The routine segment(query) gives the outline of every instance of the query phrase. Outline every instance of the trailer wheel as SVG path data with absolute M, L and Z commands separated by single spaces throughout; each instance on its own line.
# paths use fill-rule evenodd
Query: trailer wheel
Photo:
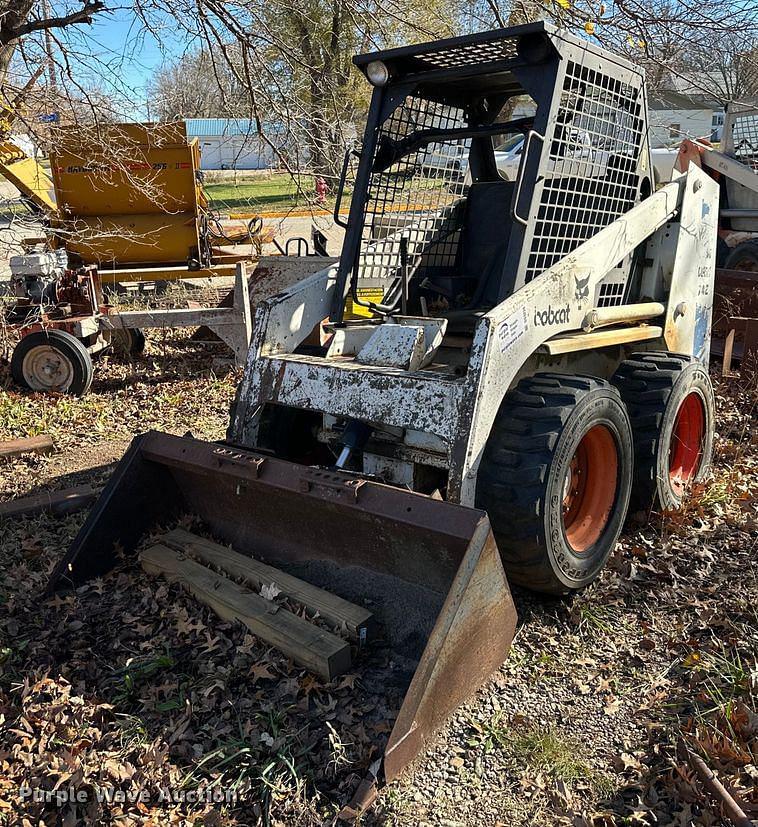
M 27 335 L 16 345 L 11 358 L 11 374 L 16 383 L 31 390 L 42 392 L 57 391 L 79 396 L 84 395 L 90 387 L 93 377 L 93 364 L 89 353 L 81 341 L 66 331 L 54 330 L 38 331 Z
M 141 355 L 145 351 L 146 341 L 144 333 L 139 328 L 121 328 L 112 331 L 111 336 L 111 342 L 116 353 L 120 356 L 131 358 Z
M 507 394 L 499 411 L 480 466 L 477 485 L 477 505 L 487 510 L 509 580 L 537 591 L 560 595 L 586 586 L 596 577 L 616 543 L 626 515 L 632 481 L 633 451 L 630 422 L 617 390 L 604 380 L 583 376 L 539 374 L 521 380 L 516 388 Z
M 713 389 L 705 366 L 693 357 L 666 352 L 645 352 L 634 354 L 620 365 L 613 379 L 627 407 L 632 424 L 635 448 L 635 474 L 632 497 L 633 508 L 648 509 L 657 503 L 666 510 L 678 509 L 688 488 L 703 478 L 709 468 L 712 450 L 715 413 Z
M 725 269 L 739 270 L 751 272 L 758 272 L 758 239 L 751 239 L 739 244 L 728 253 L 724 265 Z

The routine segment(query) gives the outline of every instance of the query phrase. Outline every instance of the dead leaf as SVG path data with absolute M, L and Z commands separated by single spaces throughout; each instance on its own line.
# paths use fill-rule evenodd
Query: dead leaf
M 621 707 L 621 701 L 617 699 L 614 699 L 609 701 L 606 705 L 603 710 L 604 714 L 611 716 L 617 714 Z
M 252 684 L 260 680 L 267 680 L 275 678 L 276 676 L 271 670 L 268 664 L 264 663 L 257 663 L 250 667 L 249 674 L 252 678 Z
M 275 584 L 274 582 L 269 585 L 265 584 L 261 586 L 260 594 L 263 598 L 267 600 L 272 601 L 282 592 Z

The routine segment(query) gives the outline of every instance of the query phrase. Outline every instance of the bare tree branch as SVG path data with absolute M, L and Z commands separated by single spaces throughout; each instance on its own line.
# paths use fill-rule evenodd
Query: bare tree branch
M 5 45 L 24 36 L 33 32 L 60 28 L 83 23 L 91 24 L 94 15 L 98 12 L 105 10 L 105 3 L 100 0 L 85 0 L 84 6 L 80 9 L 66 15 L 54 17 L 42 18 L 27 21 L 16 26 L 0 26 L 0 45 Z

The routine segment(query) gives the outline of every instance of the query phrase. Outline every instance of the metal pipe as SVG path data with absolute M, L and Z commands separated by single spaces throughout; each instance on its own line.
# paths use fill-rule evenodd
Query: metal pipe
M 713 771 L 700 756 L 691 751 L 682 738 L 677 745 L 677 755 L 681 758 L 685 758 L 711 796 L 722 806 L 725 813 L 735 827 L 750 827 L 754 823 L 747 816 L 740 803 L 735 797 L 721 782 Z
M 662 303 L 656 302 L 625 305 L 614 307 L 595 308 L 587 313 L 582 323 L 582 329 L 588 333 L 597 327 L 613 324 L 638 322 L 658 317 L 664 314 L 666 309 Z
M 349 446 L 345 445 L 342 449 L 338 458 L 335 464 L 335 467 L 341 469 L 345 467 L 349 459 L 353 449 Z
M 734 208 L 732 209 L 728 208 L 719 210 L 719 214 L 721 217 L 732 218 L 758 218 L 758 209 L 740 209 Z
M 376 142 L 380 124 L 383 100 L 386 94 L 386 87 L 376 87 L 373 92 L 367 118 L 362 151 L 354 184 L 346 232 L 344 237 L 330 314 L 330 322 L 340 325 L 343 321 L 346 290 L 346 283 L 350 282 L 353 299 L 357 293 L 357 272 L 363 226 L 363 218 L 368 196 L 368 187 Z

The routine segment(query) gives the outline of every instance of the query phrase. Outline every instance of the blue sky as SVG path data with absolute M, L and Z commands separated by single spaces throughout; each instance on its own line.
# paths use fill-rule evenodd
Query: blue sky
M 69 59 L 78 81 L 86 85 L 101 86 L 105 92 L 116 90 L 120 96 L 127 96 L 135 108 L 135 114 L 146 116 L 147 86 L 156 69 L 180 56 L 189 44 L 172 17 L 152 18 L 151 24 L 155 29 L 154 33 L 146 29 L 130 7 L 121 6 L 107 13 L 95 15 L 92 25 L 69 29 L 68 45 Z

